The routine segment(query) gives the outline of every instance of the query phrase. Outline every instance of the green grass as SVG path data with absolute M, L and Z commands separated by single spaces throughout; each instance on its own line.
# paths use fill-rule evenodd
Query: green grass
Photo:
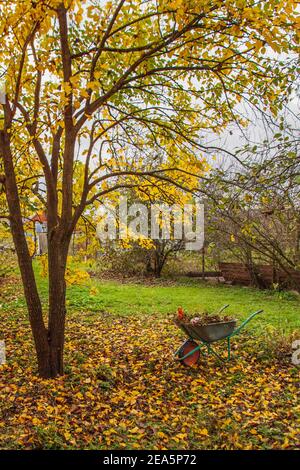
M 100 312 L 105 312 L 118 316 L 130 316 L 153 315 L 165 317 L 176 312 L 178 306 L 183 306 L 187 313 L 200 313 L 204 311 L 212 312 L 218 310 L 223 304 L 231 304 L 227 311 L 242 320 L 256 310 L 263 309 L 264 313 L 253 321 L 248 327 L 261 330 L 267 325 L 275 327 L 278 332 L 287 333 L 300 329 L 300 300 L 291 292 L 261 291 L 251 288 L 235 287 L 220 285 L 214 286 L 200 280 L 182 278 L 170 285 L 159 284 L 149 285 L 126 283 L 125 284 L 114 281 L 91 280 L 90 286 L 69 286 L 67 294 L 68 311 L 84 311 L 88 314 Z M 46 299 L 47 289 L 46 281 L 38 277 L 39 288 Z M 91 287 L 96 288 L 98 293 L 90 295 Z
M 67 292 L 67 302 L 69 315 L 75 312 L 85 312 L 87 316 L 105 312 L 115 316 L 154 316 L 165 317 L 176 312 L 178 306 L 183 306 L 186 312 L 193 314 L 205 311 L 212 312 L 217 311 L 223 304 L 231 304 L 227 311 L 239 319 L 243 319 L 256 310 L 263 309 L 264 313 L 248 324 L 250 329 L 264 330 L 268 325 L 275 328 L 278 333 L 288 334 L 300 329 L 300 297 L 290 292 L 264 291 L 236 286 L 212 285 L 197 279 L 182 278 L 169 284 L 163 282 L 150 285 L 127 283 L 122 283 L 115 281 L 103 281 L 92 279 L 88 285 L 69 286 Z M 8 304 L 2 303 L 1 308 L 5 310 L 24 311 L 25 303 L 23 296 L 17 295 Z M 39 270 L 36 265 L 35 269 L 40 293 L 45 307 L 47 302 L 47 280 L 40 277 Z

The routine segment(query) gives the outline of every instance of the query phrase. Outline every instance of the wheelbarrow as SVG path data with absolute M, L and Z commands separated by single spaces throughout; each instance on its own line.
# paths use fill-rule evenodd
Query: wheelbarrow
M 212 323 L 204 325 L 192 325 L 177 321 L 175 323 L 188 337 L 175 353 L 174 357 L 184 365 L 189 366 L 196 364 L 199 360 L 201 353 L 204 357 L 208 354 L 212 354 L 223 362 L 230 361 L 231 357 L 231 338 L 236 335 L 257 315 L 263 312 L 263 310 L 258 310 L 250 315 L 240 326 L 236 328 L 237 320 L 233 319 L 233 320 L 216 323 Z M 212 344 L 222 340 L 227 340 L 227 355 L 225 359 L 213 349 Z M 230 305 L 228 304 L 221 308 L 220 313 Z

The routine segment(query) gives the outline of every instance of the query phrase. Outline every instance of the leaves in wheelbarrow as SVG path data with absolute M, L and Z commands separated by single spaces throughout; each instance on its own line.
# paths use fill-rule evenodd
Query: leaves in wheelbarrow
M 234 320 L 233 316 L 225 315 L 212 314 L 206 313 L 202 313 L 204 314 L 199 314 L 193 317 L 190 317 L 186 315 L 184 317 L 180 318 L 176 317 L 175 319 L 175 323 L 191 324 L 192 325 L 204 326 L 209 324 L 213 324 L 226 322 L 230 322 Z
M 234 320 L 234 318 L 228 315 L 224 316 L 219 315 L 207 314 L 203 314 L 203 315 L 195 317 L 190 320 L 191 323 L 196 325 L 203 326 L 210 324 L 218 323 L 229 322 Z

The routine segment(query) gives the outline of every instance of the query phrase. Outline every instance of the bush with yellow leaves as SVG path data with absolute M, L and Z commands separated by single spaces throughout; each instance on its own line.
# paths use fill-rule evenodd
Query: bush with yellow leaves
M 72 256 L 68 256 L 67 262 L 67 266 L 65 276 L 66 283 L 69 285 L 82 285 L 87 283 L 90 279 L 90 275 L 84 270 L 79 268 L 74 265 Z M 43 278 L 46 278 L 48 275 L 48 255 L 44 254 L 38 258 L 41 269 L 40 273 Z

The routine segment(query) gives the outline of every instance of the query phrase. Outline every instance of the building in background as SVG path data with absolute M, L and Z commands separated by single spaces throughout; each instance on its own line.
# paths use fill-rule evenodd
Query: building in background
M 36 239 L 36 255 L 41 255 L 47 253 L 47 215 L 43 212 L 37 214 L 29 221 L 33 222 L 34 226 L 34 231 Z

